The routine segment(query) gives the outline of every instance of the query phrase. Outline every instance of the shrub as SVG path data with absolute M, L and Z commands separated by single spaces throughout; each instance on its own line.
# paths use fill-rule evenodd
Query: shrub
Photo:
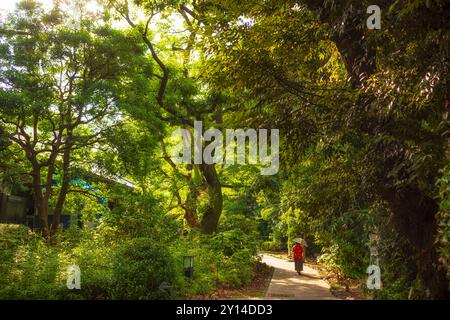
M 438 252 L 440 257 L 441 267 L 447 272 L 447 277 L 450 281 L 450 247 L 449 243 L 450 235 L 450 164 L 441 171 L 442 175 L 437 183 L 439 187 L 439 193 L 440 209 L 436 216 L 438 224 L 438 234 L 437 238 L 438 244 Z
M 215 264 L 215 253 L 208 249 L 200 239 L 200 237 L 194 230 L 188 239 L 182 239 L 171 243 L 170 250 L 175 262 L 176 278 L 176 282 L 178 286 L 178 295 L 184 298 L 186 298 L 197 295 L 204 295 L 213 291 L 216 285 L 217 276 L 217 272 Z M 184 276 L 184 256 L 194 256 L 194 271 L 192 280 Z
M 3 226 L 0 229 L 0 257 L 1 261 L 0 268 L 0 299 L 56 299 L 63 286 L 59 276 L 60 266 L 58 253 L 56 249 L 50 246 L 39 236 L 31 232 L 24 226 Z
M 92 300 L 107 299 L 111 299 L 113 294 L 112 289 L 113 282 L 112 265 L 112 260 L 116 247 L 114 243 L 107 245 L 100 240 L 86 233 L 82 242 L 76 248 L 66 252 L 66 263 L 64 266 L 64 273 L 69 265 L 74 264 L 80 266 L 81 276 L 81 290 L 66 290 L 66 298 L 75 299 L 87 299 Z
M 253 279 L 253 269 L 257 260 L 257 243 L 255 235 L 246 233 L 238 229 L 223 231 L 212 236 L 203 235 L 196 232 L 192 231 L 187 239 L 177 241 L 173 243 L 171 250 L 175 258 L 177 268 L 178 282 L 180 286 L 179 294 L 183 297 L 187 297 L 207 294 L 212 292 L 216 286 L 222 286 L 236 288 L 247 284 Z M 188 279 L 183 276 L 183 256 L 190 255 L 194 256 L 194 274 L 193 279 Z
M 172 257 L 166 248 L 153 240 L 146 238 L 137 238 L 126 242 L 120 247 L 114 256 L 113 261 L 113 271 L 114 291 L 113 298 L 118 299 L 159 299 L 170 298 L 170 295 L 165 291 L 160 289 L 160 285 L 165 282 L 174 285 L 176 277 L 174 262 Z
M 241 287 L 249 284 L 253 276 L 253 271 L 256 261 L 255 256 L 250 249 L 241 249 L 236 252 L 230 257 L 224 257 L 221 262 L 219 266 L 219 280 L 223 285 L 231 287 Z
M 270 241 L 264 241 L 266 242 L 262 242 L 261 247 L 262 250 L 267 251 L 279 251 L 286 250 L 286 245 L 278 242 Z
M 257 260 L 257 241 L 254 234 L 247 234 L 239 229 L 234 229 L 216 234 L 213 238 L 205 239 L 207 245 L 207 249 L 214 253 L 215 263 L 219 282 L 223 285 L 231 287 L 239 287 L 247 284 L 251 281 L 253 268 Z

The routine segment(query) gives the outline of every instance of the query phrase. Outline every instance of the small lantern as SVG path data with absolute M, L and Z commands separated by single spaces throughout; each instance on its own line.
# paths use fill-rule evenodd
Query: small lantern
M 193 278 L 193 272 L 194 256 L 184 256 L 184 272 L 185 276 L 189 278 Z

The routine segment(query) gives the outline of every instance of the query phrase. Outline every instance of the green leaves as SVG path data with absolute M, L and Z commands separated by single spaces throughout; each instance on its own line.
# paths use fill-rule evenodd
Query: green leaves
M 439 188 L 439 201 L 440 209 L 437 215 L 438 231 L 437 239 L 440 244 L 439 251 L 440 257 L 440 261 L 443 267 L 447 274 L 447 278 L 450 278 L 450 244 L 449 246 L 450 238 L 450 165 L 447 165 L 441 172 L 441 177 L 438 179 L 437 184 Z

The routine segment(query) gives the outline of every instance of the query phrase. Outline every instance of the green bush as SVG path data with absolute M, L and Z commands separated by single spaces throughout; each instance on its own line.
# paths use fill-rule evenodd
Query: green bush
M 383 285 L 382 290 L 372 290 L 373 297 L 377 300 L 405 300 L 413 297 L 409 296 L 408 292 L 413 293 L 410 286 L 409 281 L 406 280 L 405 277 L 400 277 L 391 281 L 388 281 L 392 279 L 386 279 L 386 281 L 383 281 Z M 368 291 L 367 289 L 364 290 Z
M 442 175 L 437 183 L 439 187 L 439 193 L 440 209 L 436 216 L 438 224 L 438 234 L 437 238 L 438 242 L 438 252 L 440 257 L 441 267 L 447 272 L 447 277 L 450 281 L 450 243 L 449 245 L 450 237 L 450 164 L 441 171 Z
M 175 262 L 176 278 L 177 278 L 176 283 L 178 284 L 177 293 L 182 298 L 187 298 L 198 295 L 204 295 L 213 291 L 216 285 L 217 273 L 215 263 L 215 253 L 207 249 L 204 243 L 200 240 L 200 236 L 193 231 L 188 239 L 181 239 L 171 243 L 170 250 Z M 184 276 L 184 256 L 194 256 L 194 271 L 192 280 Z
M 107 299 L 111 299 L 113 295 L 112 287 L 113 283 L 112 262 L 113 256 L 116 250 L 116 246 L 114 243 L 104 244 L 101 240 L 86 233 L 82 242 L 74 249 L 66 252 L 66 259 L 67 263 L 64 267 L 64 272 L 70 264 L 74 264 L 80 266 L 81 276 L 81 290 L 67 290 L 64 292 L 68 295 L 64 298 L 73 299 L 87 299 L 92 300 Z
M 63 288 L 63 283 L 60 276 L 60 260 L 58 252 L 55 248 L 50 246 L 39 236 L 29 231 L 29 229 L 23 226 L 7 226 L 3 225 L 0 229 L 0 299 L 56 299 Z
M 160 289 L 161 284 L 165 282 L 174 286 L 176 278 L 174 262 L 172 257 L 166 248 L 153 240 L 145 238 L 137 238 L 128 241 L 120 247 L 114 256 L 112 270 L 113 270 L 114 292 L 113 298 L 118 299 L 159 299 L 170 298 L 170 295 L 165 291 Z
M 278 242 L 270 241 L 264 241 L 266 242 L 262 242 L 261 247 L 262 250 L 267 251 L 281 251 L 286 250 L 286 245 Z
M 257 257 L 257 243 L 255 235 L 238 229 L 225 230 L 212 236 L 208 236 L 192 231 L 188 237 L 169 242 L 156 241 L 152 238 L 145 237 L 132 239 L 118 235 L 111 238 L 114 229 L 110 229 L 105 237 L 102 229 L 82 230 L 72 229 L 61 231 L 50 245 L 39 235 L 22 226 L 2 226 L 0 230 L 0 299 L 87 299 L 91 300 L 108 299 L 151 299 L 188 298 L 213 292 L 217 285 L 236 288 L 248 284 L 253 276 L 253 270 Z M 81 271 L 81 290 L 70 290 L 66 287 L 67 269 L 71 265 L 78 265 Z M 187 255 L 194 255 L 194 276 L 191 280 L 183 275 L 183 258 Z M 160 290 L 160 285 L 165 282 L 171 286 L 171 290 Z
M 226 286 L 233 287 L 241 287 L 249 284 L 252 279 L 253 275 L 253 270 L 256 262 L 255 255 L 248 249 L 241 249 L 234 253 L 231 257 L 227 257 L 223 258 L 222 262 L 219 266 L 219 279 L 222 284 Z
M 252 271 L 257 259 L 257 251 L 258 243 L 254 234 L 248 234 L 239 229 L 234 229 L 218 233 L 213 237 L 205 239 L 207 248 L 205 249 L 214 253 L 214 261 L 217 271 L 218 282 L 224 286 L 235 287 L 240 287 L 249 283 L 253 275 Z
M 246 233 L 238 229 L 223 231 L 212 236 L 203 235 L 193 231 L 187 239 L 176 241 L 171 247 L 171 252 L 175 258 L 178 278 L 180 296 L 185 298 L 198 295 L 202 295 L 210 293 L 218 286 L 234 288 L 242 287 L 250 282 L 253 277 L 253 269 L 257 260 L 257 241 L 255 235 Z M 194 274 L 193 279 L 188 279 L 183 276 L 183 257 L 187 255 L 194 256 Z

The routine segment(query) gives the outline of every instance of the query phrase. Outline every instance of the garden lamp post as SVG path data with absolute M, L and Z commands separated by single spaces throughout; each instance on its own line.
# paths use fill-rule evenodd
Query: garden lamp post
M 185 276 L 189 278 L 193 278 L 193 272 L 194 256 L 184 256 L 184 272 Z

